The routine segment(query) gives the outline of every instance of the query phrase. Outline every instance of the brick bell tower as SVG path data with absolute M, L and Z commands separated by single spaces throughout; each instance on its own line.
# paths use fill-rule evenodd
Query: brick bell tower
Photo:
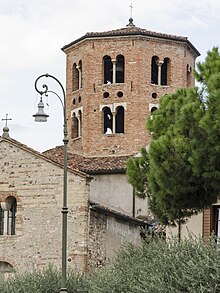
M 158 106 L 160 96 L 173 92 L 178 88 L 194 86 L 193 72 L 195 65 L 195 60 L 200 54 L 186 37 L 177 36 L 153 32 L 135 26 L 131 17 L 129 23 L 125 28 L 102 32 L 87 33 L 80 38 L 66 45 L 62 49 L 66 54 L 67 58 L 66 67 L 66 79 L 67 109 L 69 140 L 69 151 L 84 156 L 109 156 L 132 155 L 138 152 L 142 146 L 149 144 L 150 136 L 146 128 L 146 120 Z

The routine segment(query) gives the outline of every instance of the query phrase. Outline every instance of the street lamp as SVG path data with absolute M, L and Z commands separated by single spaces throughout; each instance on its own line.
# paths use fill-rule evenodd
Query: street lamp
M 67 293 L 66 277 L 67 275 L 66 271 L 67 263 L 67 216 L 68 212 L 67 201 L 67 152 L 68 136 L 67 129 L 66 106 L 66 97 L 64 89 L 62 85 L 59 80 L 55 77 L 49 74 L 43 74 L 38 77 L 35 82 L 35 89 L 40 95 L 40 101 L 38 105 L 38 112 L 35 114 L 33 116 L 37 122 L 46 122 L 49 115 L 45 114 L 43 108 L 44 110 L 44 105 L 42 99 L 43 94 L 47 97 L 48 93 L 52 93 L 58 97 L 62 105 L 63 109 L 64 122 L 63 129 L 64 136 L 63 140 L 64 146 L 64 165 L 63 188 L 63 206 L 61 211 L 62 213 L 62 280 L 60 292 Z M 49 90 L 47 85 L 45 84 L 42 85 L 42 90 L 38 90 L 37 84 L 39 79 L 47 77 L 54 79 L 60 86 L 62 90 L 63 96 L 63 101 L 60 97 L 56 92 Z

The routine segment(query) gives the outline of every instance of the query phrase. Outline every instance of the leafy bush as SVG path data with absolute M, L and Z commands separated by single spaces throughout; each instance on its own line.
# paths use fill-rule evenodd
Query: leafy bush
M 146 241 L 139 247 L 135 247 L 130 244 L 125 245 L 118 253 L 111 268 L 99 270 L 90 274 L 76 274 L 70 271 L 68 274 L 68 293 L 177 293 L 181 292 L 188 293 L 197 293 L 220 292 L 220 254 L 218 246 L 215 240 L 212 240 L 206 245 L 201 238 L 192 238 L 179 242 L 174 239 L 167 241 L 160 239 L 153 239 Z M 48 293 L 59 292 L 61 276 L 59 271 L 52 267 L 45 269 L 45 270 L 22 274 L 4 281 L 0 281 L 0 293 Z

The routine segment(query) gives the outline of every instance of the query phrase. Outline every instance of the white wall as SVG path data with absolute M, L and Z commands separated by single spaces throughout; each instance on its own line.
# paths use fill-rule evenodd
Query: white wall
M 126 174 L 103 174 L 101 175 L 94 175 L 90 185 L 90 200 L 101 204 L 115 210 L 132 216 L 133 204 L 133 187 L 127 182 Z M 142 218 L 148 214 L 147 200 L 140 199 L 135 197 L 135 215 Z

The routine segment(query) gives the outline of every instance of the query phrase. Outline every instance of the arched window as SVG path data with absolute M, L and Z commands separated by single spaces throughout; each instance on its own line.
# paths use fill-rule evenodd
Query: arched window
M 0 215 L 0 235 L 5 235 L 3 234 L 11 235 L 15 235 L 16 231 L 16 221 L 17 203 L 16 198 L 12 196 L 10 196 L 6 198 L 5 202 L 1 202 Z
M 151 111 L 151 115 L 158 109 L 156 108 L 158 107 L 154 106 L 152 107 L 150 113 Z
M 116 59 L 116 83 L 124 83 L 124 56 L 120 55 L 118 55 Z
M 79 89 L 79 71 L 78 71 L 76 63 L 73 64 L 72 73 L 72 90 L 75 91 Z
M 78 125 L 79 123 L 78 128 L 78 136 L 81 137 L 82 135 L 82 112 L 83 111 L 79 110 L 78 115 Z
M 190 65 L 188 63 L 187 66 L 187 87 L 191 86 L 192 78 L 192 69 Z
M 162 63 L 161 70 L 161 85 L 168 85 L 168 79 L 169 67 L 170 59 L 168 58 L 164 58 L 163 65 Z
M 0 204 L 0 235 L 3 235 L 4 233 L 4 211 L 1 206 Z
M 80 59 L 78 66 L 77 70 L 78 68 L 79 81 L 78 89 L 79 87 L 79 89 L 82 88 L 83 82 L 83 75 L 82 66 L 82 62 Z
M 11 200 L 11 207 L 8 211 L 8 220 L 7 218 L 8 222 L 7 227 L 8 229 L 7 234 L 10 235 L 15 235 L 16 218 L 17 203 L 16 198 L 12 197 L 11 196 L 10 202 Z
M 113 124 L 113 122 L 112 124 L 113 119 L 111 111 L 109 107 L 104 107 L 102 111 L 103 111 L 103 120 L 104 124 L 103 122 L 104 127 L 103 132 L 106 134 L 111 134 L 113 131 L 113 127 L 112 129 Z
M 116 112 L 115 125 L 116 129 L 115 130 L 116 133 L 124 133 L 124 107 L 122 106 L 120 106 L 116 108 Z
M 3 261 L 0 261 L 0 275 L 2 275 L 7 278 L 9 275 L 14 273 L 15 271 L 12 265 L 7 262 Z
M 151 62 L 151 84 L 158 84 L 158 62 L 159 58 L 157 56 L 153 56 Z
M 72 120 L 72 136 L 71 134 L 72 139 L 77 138 L 79 135 L 78 128 L 79 130 L 78 122 L 78 118 L 77 118 L 75 113 L 73 113 Z
M 113 65 L 111 59 L 111 57 L 110 56 L 106 56 L 103 58 L 104 74 L 104 84 L 112 83 L 113 79 Z

